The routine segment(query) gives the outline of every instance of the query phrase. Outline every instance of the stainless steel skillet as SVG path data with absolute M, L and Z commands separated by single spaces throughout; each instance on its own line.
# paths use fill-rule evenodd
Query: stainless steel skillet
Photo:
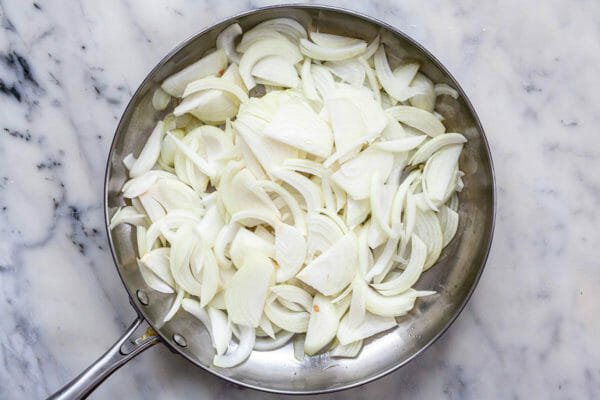
M 189 39 L 169 53 L 149 74 L 132 97 L 117 128 L 108 158 L 105 185 L 105 214 L 107 224 L 116 207 L 125 204 L 119 192 L 128 175 L 121 161 L 126 154 L 139 151 L 156 122 L 164 113 L 155 111 L 151 104 L 152 94 L 163 79 L 196 60 L 215 43 L 216 35 L 232 23 L 237 22 L 246 30 L 260 22 L 277 17 L 289 17 L 324 32 L 348 35 L 370 40 L 379 33 L 387 46 L 397 57 L 409 57 L 420 62 L 422 71 L 436 82 L 448 83 L 460 92 L 458 101 L 444 95 L 438 106 L 449 131 L 463 132 L 469 140 L 460 161 L 464 173 L 465 190 L 460 194 L 460 223 L 457 236 L 445 250 L 437 266 L 424 273 L 416 287 L 435 290 L 440 294 L 420 300 L 414 310 L 402 319 L 397 329 L 369 340 L 357 359 L 331 359 L 327 356 L 306 357 L 302 363 L 294 359 L 290 345 L 272 352 L 254 352 L 246 362 L 232 369 L 222 369 L 212 366 L 213 351 L 208 334 L 198 320 L 181 310 L 166 325 L 161 323 L 172 299 L 147 287 L 136 265 L 135 235 L 129 227 L 122 225 L 112 231 L 107 230 L 110 245 L 116 267 L 138 316 L 126 333 L 93 365 L 51 397 L 55 399 L 76 399 L 85 397 L 115 370 L 153 344 L 162 343 L 197 366 L 226 380 L 249 388 L 285 394 L 317 394 L 352 388 L 377 379 L 403 366 L 431 345 L 448 327 L 460 313 L 474 289 L 485 265 L 492 238 L 495 213 L 495 192 L 493 168 L 489 148 L 481 125 L 470 102 L 456 81 L 437 59 L 415 41 L 387 24 L 351 11 L 330 7 L 306 5 L 289 5 L 262 8 L 239 15 L 219 23 Z M 143 322 L 150 326 L 139 338 L 136 333 Z

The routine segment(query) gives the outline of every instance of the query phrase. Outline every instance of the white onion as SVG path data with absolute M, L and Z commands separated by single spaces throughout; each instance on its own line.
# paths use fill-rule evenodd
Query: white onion
M 224 51 L 219 49 L 187 67 L 171 76 L 163 81 L 161 88 L 170 95 L 176 97 L 182 97 L 184 91 L 187 85 L 191 82 L 198 79 L 217 74 L 221 71 L 224 71 L 227 65 L 227 57 Z
M 110 230 L 121 224 L 132 224 L 137 243 L 138 271 L 150 289 L 170 295 L 164 322 L 170 321 L 180 308 L 198 318 L 209 332 L 215 353 L 214 367 L 227 368 L 242 364 L 253 351 L 275 350 L 292 340 L 296 360 L 328 351 L 331 357 L 357 357 L 366 339 L 397 326 L 396 319 L 410 312 L 419 298 L 435 292 L 413 290 L 423 272 L 434 265 L 459 228 L 458 193 L 470 181 L 459 168 L 459 159 L 467 138 L 460 133 L 446 133 L 443 117 L 435 111 L 439 95 L 459 96 L 446 84 L 435 84 L 419 70 L 419 64 L 402 60 L 392 69 L 379 35 L 370 41 L 318 32 L 307 32 L 302 24 L 288 17 L 264 21 L 245 33 L 237 23 L 229 26 L 217 36 L 216 50 L 165 80 L 151 98 L 157 115 L 165 115 L 150 133 L 137 158 L 129 153 L 123 161 L 129 176 L 122 188 L 122 203 L 111 218 Z

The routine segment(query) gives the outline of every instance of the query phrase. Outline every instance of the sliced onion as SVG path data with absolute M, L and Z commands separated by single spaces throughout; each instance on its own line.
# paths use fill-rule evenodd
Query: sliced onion
M 316 89 L 311 71 L 311 61 L 309 58 L 305 58 L 302 67 L 301 71 L 302 89 L 306 97 L 311 100 L 315 101 L 319 101 L 319 96 Z
M 444 147 L 450 145 L 466 143 L 467 139 L 461 134 L 457 133 L 445 133 L 447 134 L 440 135 L 433 138 L 421 146 L 417 151 L 412 157 L 409 164 L 415 165 L 424 162 L 432 156 L 432 154 Z
M 250 231 L 244 228 L 240 228 L 232 241 L 230 251 L 231 259 L 237 268 L 241 268 L 247 256 L 253 256 L 258 254 L 267 258 L 274 258 L 275 256 L 274 244 L 267 241 Z
M 304 350 L 307 355 L 314 355 L 326 346 L 336 335 L 339 322 L 335 307 L 329 299 L 319 294 L 314 297 L 305 340 Z
M 263 134 L 273 139 L 287 144 L 291 146 L 315 155 L 324 158 L 330 155 L 333 144 L 333 137 L 329 127 L 314 111 L 309 105 L 301 101 L 287 101 L 279 107 L 272 120 L 264 129 Z
M 319 65 L 312 65 L 311 69 L 312 79 L 314 81 L 314 85 L 317 91 L 323 100 L 329 97 L 330 94 L 334 91 L 335 87 L 335 82 L 333 76 L 329 70 L 323 66 Z
M 182 301 L 185 294 L 185 290 L 181 287 L 177 287 L 177 293 L 167 313 L 163 318 L 163 323 L 170 321 L 177 312 L 181 306 Z
M 306 311 L 310 311 L 312 308 L 313 300 L 311 295 L 305 290 L 297 286 L 288 284 L 281 284 L 274 286 L 270 289 L 280 300 L 282 299 L 299 305 Z
M 130 206 L 126 206 L 124 207 L 120 207 L 111 219 L 109 227 L 110 230 L 114 229 L 117 226 L 124 223 L 132 225 L 145 225 L 147 220 L 145 215 L 138 212 L 134 207 Z
M 201 157 L 178 139 L 173 135 L 167 132 L 167 134 L 176 145 L 181 152 L 203 173 L 210 177 L 216 173 L 210 165 Z
M 432 81 L 424 75 L 418 72 L 412 81 L 410 86 L 421 92 L 421 93 L 414 96 L 410 99 L 410 104 L 415 107 L 420 108 L 426 111 L 433 112 L 435 105 L 436 99 L 436 95 L 434 91 L 434 86 Z
M 239 54 L 235 50 L 235 39 L 242 34 L 242 29 L 239 24 L 236 23 L 231 25 L 226 28 L 217 36 L 216 41 L 216 47 L 219 49 L 223 49 L 229 61 L 233 63 L 239 63 L 240 59 Z
M 353 102 L 346 98 L 342 97 L 327 100 L 327 107 L 329 114 L 335 141 L 336 151 L 340 152 L 349 149 L 359 139 L 363 136 L 366 130 L 365 122 L 361 115 L 360 110 Z
M 277 349 L 287 344 L 291 339 L 294 335 L 294 332 L 282 331 L 276 335 L 275 339 L 257 338 L 254 346 L 254 350 L 259 351 L 269 351 Z
M 225 91 L 236 97 L 241 103 L 248 101 L 248 97 L 244 90 L 237 85 L 230 81 L 222 78 L 210 77 L 206 77 L 192 82 L 186 86 L 183 96 L 184 98 L 193 94 L 206 90 L 212 90 L 212 89 Z
M 325 252 L 328 249 L 335 243 L 342 238 L 344 232 L 329 216 L 315 213 L 310 215 L 307 222 L 308 232 L 307 250 L 308 252 L 308 260 L 312 259 L 315 255 Z
M 396 295 L 405 292 L 415 284 L 422 272 L 427 255 L 427 247 L 417 235 L 413 234 L 411 238 L 411 255 L 407 266 L 403 272 L 397 278 L 378 284 L 372 285 L 376 290 L 385 291 L 387 295 Z
M 332 246 L 306 266 L 296 277 L 326 296 L 334 295 L 346 287 L 351 281 L 356 271 L 357 259 L 357 246 L 356 237 L 353 232 L 349 232 Z
M 145 253 L 139 261 L 140 264 L 142 264 L 162 281 L 172 289 L 176 286 L 170 270 L 170 263 L 169 261 L 170 249 L 166 248 L 158 248 Z M 173 293 L 173 290 L 164 292 L 167 293 Z
M 439 83 L 434 86 L 434 89 L 436 96 L 447 95 L 454 98 L 454 99 L 458 99 L 459 95 L 457 91 L 455 89 L 444 83 Z
M 349 309 L 348 316 L 348 323 L 350 327 L 357 327 L 361 324 L 365 317 L 366 309 L 366 284 L 360 274 L 357 274 L 353 280 L 352 289 L 352 297 Z
M 184 310 L 192 315 L 202 322 L 211 336 L 212 339 L 212 332 L 209 314 L 205 309 L 201 307 L 199 301 L 188 298 L 182 300 L 181 306 Z
M 458 161 L 463 147 L 462 143 L 457 145 L 450 145 L 445 147 L 434 154 L 426 163 L 423 173 L 423 180 L 428 198 L 434 201 L 444 202 L 451 194 L 454 186 L 456 177 L 456 172 L 458 165 Z
M 240 120 L 240 116 L 234 123 L 235 129 L 243 139 L 265 171 L 269 172 L 274 168 L 281 166 L 286 159 L 293 158 L 297 158 L 297 150 L 290 146 L 271 139 L 260 134 L 246 123 Z
M 415 128 L 432 137 L 440 135 L 445 132 L 445 127 L 433 114 L 419 108 L 408 106 L 396 106 L 386 110 L 387 113 L 399 121 L 405 124 Z
M 273 284 L 274 278 L 274 268 L 272 262 L 268 259 L 261 256 L 252 254 L 247 256 L 242 267 L 233 276 L 228 283 L 225 294 L 227 309 L 230 320 L 235 323 L 241 325 L 256 328 L 259 324 L 266 300 L 268 288 Z
M 285 330 L 296 333 L 303 333 L 307 330 L 309 318 L 309 313 L 305 312 L 294 312 L 284 307 L 277 301 L 267 302 L 264 310 L 269 319 L 275 324 Z
M 407 152 L 416 148 L 424 141 L 427 136 L 425 135 L 418 136 L 413 136 L 405 137 L 400 139 L 390 140 L 376 143 L 375 146 L 379 149 L 390 152 L 398 153 L 399 152 Z
M 423 269 L 425 270 L 429 269 L 439 258 L 443 245 L 443 237 L 439 221 L 436 215 L 433 211 L 423 212 L 418 211 L 414 230 L 415 234 L 419 236 L 427 246 L 428 252 L 426 260 Z
M 166 109 L 170 102 L 171 98 L 171 96 L 162 89 L 161 88 L 157 88 L 154 92 L 153 94 L 152 101 L 153 108 L 158 111 L 162 111 Z
M 387 93 L 396 100 L 401 102 L 409 99 L 420 92 L 408 86 L 417 71 L 416 69 L 406 70 L 400 70 L 401 73 L 397 74 L 393 73 L 390 68 L 385 51 L 384 46 L 380 45 L 374 56 L 374 62 L 378 79 Z M 410 74 L 412 71 L 412 77 Z
M 292 187 L 300 193 L 305 200 L 306 208 L 310 212 L 322 207 L 324 200 L 321 191 L 318 186 L 309 179 L 293 171 L 291 171 L 281 168 L 271 170 L 271 174 L 276 178 L 281 180 Z
M 296 42 L 301 38 L 305 38 L 308 36 L 306 30 L 301 23 L 291 18 L 274 18 L 260 23 L 253 29 L 264 29 L 281 33 L 292 40 Z
M 310 35 L 311 40 L 316 44 L 320 46 L 338 48 L 353 45 L 360 43 L 365 43 L 362 40 L 354 38 L 343 36 L 325 33 L 319 32 L 311 32 Z
M 228 267 L 232 264 L 225 255 L 227 245 L 232 241 L 237 234 L 240 227 L 240 225 L 234 223 L 223 226 L 219 233 L 215 239 L 214 246 L 214 251 L 215 257 L 217 261 L 221 267 Z
M 311 42 L 306 39 L 300 39 L 300 49 L 303 54 L 316 60 L 331 61 L 337 61 L 349 59 L 361 55 L 366 49 L 366 43 L 361 40 L 343 46 L 331 47 L 322 46 Z
M 275 86 L 290 88 L 296 88 L 299 83 L 298 75 L 293 65 L 283 58 L 277 55 L 273 55 L 262 58 L 255 64 L 251 71 L 252 75 L 263 83 Z
M 201 302 L 201 306 L 204 307 L 213 299 L 218 289 L 220 280 L 219 277 L 219 269 L 213 253 L 209 248 L 203 248 L 204 256 L 204 264 L 202 272 L 202 279 Z
M 278 223 L 275 227 L 275 258 L 279 266 L 276 276 L 276 282 L 284 282 L 294 277 L 301 268 L 305 261 L 307 250 L 306 241 L 301 231 L 294 227 L 283 223 Z
M 239 342 L 235 350 L 229 351 L 225 354 L 221 355 L 216 355 L 213 359 L 213 364 L 218 367 L 225 368 L 233 367 L 242 363 L 250 356 L 255 343 L 255 335 L 254 328 L 245 326 L 240 326 L 240 331 Z
M 256 84 L 251 72 L 257 62 L 262 59 L 268 56 L 280 56 L 288 63 L 293 65 L 301 61 L 303 58 L 297 47 L 287 40 L 283 39 L 275 39 L 271 38 L 258 41 L 252 44 L 242 56 L 239 65 L 240 74 L 247 88 L 251 90 Z
M 375 53 L 378 49 L 380 44 L 380 35 L 377 35 L 368 45 L 366 50 L 365 51 L 360 57 L 364 60 L 369 60 Z
M 303 234 L 301 235 L 306 235 L 307 229 L 306 224 L 306 220 L 297 200 L 295 198 L 290 192 L 285 189 L 280 185 L 276 183 L 271 181 L 264 180 L 262 181 L 258 181 L 258 184 L 265 190 L 277 193 L 285 202 L 293 216 L 294 220 L 295 227 Z
M 386 243 L 383 251 L 376 261 L 372 268 L 368 271 L 365 279 L 370 282 L 372 278 L 379 274 L 383 272 L 393 260 L 392 259 L 396 251 L 399 241 L 400 240 L 391 238 Z
M 217 355 L 221 355 L 225 353 L 229 345 L 232 335 L 231 325 L 225 313 L 218 309 L 211 307 L 207 307 L 210 323 L 213 342 Z
M 459 217 L 458 213 L 450 208 L 445 206 L 441 206 L 438 215 L 440 222 L 443 237 L 442 246 L 445 247 L 447 246 L 456 234 L 458 226 L 459 221 Z
M 369 313 L 366 313 L 364 319 L 360 325 L 356 327 L 350 326 L 348 314 L 341 321 L 338 328 L 337 337 L 341 345 L 345 345 L 370 337 L 397 326 L 396 320 L 392 317 L 383 317 Z
M 349 60 L 337 61 L 329 61 L 324 64 L 330 71 L 344 82 L 356 87 L 362 87 L 365 79 L 366 73 L 365 68 L 361 62 L 357 59 L 347 59 Z
M 163 90 L 172 96 L 177 97 L 182 97 L 184 91 L 187 85 L 193 81 L 198 79 L 217 74 L 225 69 L 227 65 L 227 57 L 224 51 L 220 49 L 206 56 L 166 79 L 161 86 Z
M 357 341 L 349 343 L 345 345 L 339 344 L 334 347 L 329 353 L 332 358 L 353 358 L 357 356 L 360 352 L 363 346 L 363 340 L 357 340 Z
M 350 197 L 356 200 L 361 200 L 369 197 L 370 185 L 374 171 L 379 171 L 383 180 L 386 180 L 391 170 L 393 163 L 393 157 L 390 153 L 383 152 L 373 147 L 369 147 L 351 160 L 343 164 L 337 172 L 332 175 L 333 181 L 348 193 Z
M 138 157 L 129 170 L 129 175 L 132 177 L 137 177 L 149 171 L 156 163 L 159 157 L 162 140 L 164 133 L 162 121 L 159 121 L 148 138 Z

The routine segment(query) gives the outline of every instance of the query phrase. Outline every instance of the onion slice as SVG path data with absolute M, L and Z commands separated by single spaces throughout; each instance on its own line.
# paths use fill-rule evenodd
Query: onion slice
M 329 299 L 317 293 L 313 300 L 312 308 L 309 320 L 304 346 L 304 350 L 307 355 L 314 355 L 326 346 L 336 335 L 339 322 L 335 307 Z
M 316 44 L 305 39 L 300 39 L 300 49 L 303 54 L 316 60 L 329 61 L 339 61 L 349 59 L 360 55 L 365 52 L 367 46 L 365 42 L 361 40 L 341 46 L 335 47 L 328 47 Z
M 351 281 L 355 273 L 357 262 L 357 241 L 354 232 L 349 232 L 332 246 L 306 266 L 296 277 L 326 296 L 334 295 L 346 287 Z
M 235 350 L 222 355 L 216 355 L 213 359 L 213 364 L 218 367 L 225 368 L 233 367 L 242 363 L 250 356 L 255 343 L 255 335 L 254 328 L 245 326 L 239 326 L 240 333 L 239 338 L 239 342 Z

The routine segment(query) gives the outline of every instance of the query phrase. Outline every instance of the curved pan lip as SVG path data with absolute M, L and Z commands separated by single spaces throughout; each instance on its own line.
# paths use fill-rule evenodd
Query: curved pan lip
M 131 303 L 138 314 L 143 316 L 149 324 L 160 336 L 164 344 L 172 350 L 185 358 L 196 366 L 228 382 L 247 388 L 270 393 L 292 395 L 313 395 L 337 392 L 358 387 L 375 381 L 401 368 L 420 355 L 444 334 L 461 313 L 472 295 L 481 277 L 488 258 L 494 234 L 497 202 L 496 183 L 493 163 L 489 144 L 480 120 L 470 100 L 456 79 L 440 61 L 420 43 L 395 27 L 387 23 L 359 12 L 344 8 L 332 6 L 304 4 L 296 4 L 292 3 L 262 7 L 243 12 L 221 20 L 181 42 L 159 61 L 139 85 L 124 111 L 115 131 L 108 156 L 106 165 L 104 187 L 104 207 L 105 227 L 112 257 L 118 273 L 127 291 Z M 120 271 L 109 226 L 110 218 L 108 214 L 108 183 L 111 160 L 115 149 L 117 134 L 122 128 L 123 116 L 129 113 L 134 106 L 141 89 L 153 74 L 158 70 L 176 53 L 195 39 L 211 30 L 215 26 L 253 14 L 279 8 L 292 8 L 330 11 L 352 15 L 387 29 L 410 43 L 422 52 L 442 71 L 448 76 L 457 90 L 464 100 L 474 119 L 475 124 L 480 132 L 489 159 L 492 184 L 492 210 L 490 230 L 490 236 L 486 246 L 481 266 L 469 291 L 455 313 L 446 324 L 434 337 L 411 356 L 382 372 L 342 386 L 313 390 L 285 390 L 259 386 L 226 376 L 202 364 L 197 363 L 191 358 L 170 344 L 170 340 L 162 335 L 158 329 L 146 319 L 145 313 L 136 305 Z

